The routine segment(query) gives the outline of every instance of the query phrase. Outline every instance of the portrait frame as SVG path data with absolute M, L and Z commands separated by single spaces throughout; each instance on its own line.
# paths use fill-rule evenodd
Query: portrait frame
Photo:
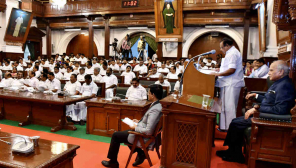
M 30 12 L 24 11 L 20 9 L 14 8 L 12 8 L 8 23 L 6 29 L 5 38 L 4 36 L 4 41 L 9 42 L 17 43 L 21 43 L 23 44 L 26 42 L 27 38 L 30 28 L 33 18 L 33 14 Z
M 154 0 L 155 21 L 156 42 L 162 42 L 166 41 L 175 42 L 183 42 L 183 0 Z M 167 17 L 164 17 L 166 13 Z M 170 19 L 165 19 L 168 18 Z

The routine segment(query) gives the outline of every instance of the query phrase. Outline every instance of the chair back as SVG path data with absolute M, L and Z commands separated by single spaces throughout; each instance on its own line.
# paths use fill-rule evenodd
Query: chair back
M 267 78 L 267 85 L 268 89 L 267 87 L 268 90 L 270 87 L 274 82 L 275 81 L 271 81 L 269 75 Z
M 162 132 L 163 122 L 163 117 L 162 115 L 156 127 L 155 128 L 153 135 L 155 137 Z

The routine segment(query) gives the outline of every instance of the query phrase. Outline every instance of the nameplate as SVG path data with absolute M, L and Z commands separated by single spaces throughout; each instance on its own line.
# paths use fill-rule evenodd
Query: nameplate
M 159 41 L 162 42 L 178 42 L 178 38 L 159 38 Z

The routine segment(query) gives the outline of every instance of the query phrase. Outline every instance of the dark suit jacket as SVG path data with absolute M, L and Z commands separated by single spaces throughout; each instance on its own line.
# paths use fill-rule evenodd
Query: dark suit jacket
M 264 96 L 262 95 L 258 95 L 257 100 L 257 101 L 262 103 L 261 104 L 259 110 L 259 111 L 263 113 L 267 113 L 279 115 L 285 115 L 290 113 L 291 108 L 293 108 L 295 104 L 295 91 L 294 86 L 288 76 L 286 76 L 274 82 L 270 87 Z

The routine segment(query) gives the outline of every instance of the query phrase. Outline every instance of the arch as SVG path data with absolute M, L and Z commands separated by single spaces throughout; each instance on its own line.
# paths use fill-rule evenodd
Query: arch
M 87 31 L 76 31 L 74 32 L 68 32 L 64 34 L 60 41 L 58 45 L 57 53 L 62 54 L 62 53 L 66 53 L 66 50 L 68 45 L 72 39 L 83 32 L 89 32 Z M 99 52 L 99 48 L 101 48 L 98 40 L 96 36 L 94 36 L 94 41 L 97 47 L 98 53 L 96 53 L 97 56 Z
M 131 35 L 130 36 L 134 34 L 141 33 L 145 33 L 149 34 L 155 38 L 156 38 L 156 36 L 155 31 L 149 29 L 145 29 L 143 30 L 128 30 L 123 32 L 121 36 L 118 40 L 120 39 L 119 44 L 118 42 L 118 46 L 121 46 L 126 35 L 127 34 Z
M 205 29 L 201 29 L 194 31 L 187 36 L 188 38 L 185 43 L 183 47 L 182 56 L 187 58 L 188 56 L 188 52 L 190 48 L 194 41 L 202 35 L 207 33 L 214 32 L 218 32 L 223 33 L 227 35 L 233 39 L 237 44 L 242 54 L 243 52 L 243 36 L 241 35 L 235 30 L 231 28 L 211 28 L 213 29 L 203 28 Z

